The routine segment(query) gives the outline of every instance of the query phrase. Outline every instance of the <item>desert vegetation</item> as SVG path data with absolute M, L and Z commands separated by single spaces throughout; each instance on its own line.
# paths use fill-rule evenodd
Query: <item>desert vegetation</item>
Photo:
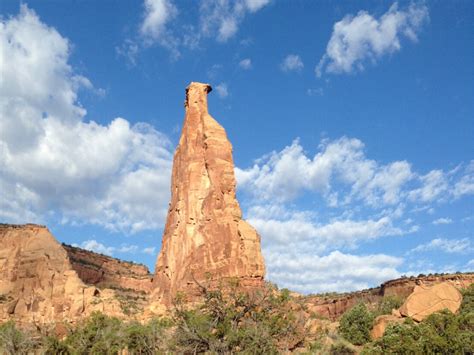
M 74 327 L 67 327 L 64 336 L 58 337 L 53 330 L 32 331 L 22 330 L 11 321 L 0 325 L 0 352 L 7 354 L 145 354 L 184 353 L 231 354 L 271 354 L 286 353 L 297 349 L 300 353 L 315 354 L 471 354 L 474 347 L 474 284 L 463 291 L 463 300 L 459 312 L 454 314 L 446 310 L 434 313 L 418 324 L 408 318 L 401 324 L 390 324 L 381 338 L 372 341 L 369 334 L 376 316 L 390 313 L 393 308 L 397 308 L 402 300 L 395 297 L 386 297 L 376 304 L 357 304 L 343 315 L 338 325 L 327 320 L 313 319 L 318 325 L 317 330 L 310 329 L 311 318 L 306 311 L 303 303 L 292 297 L 288 290 L 280 290 L 268 283 L 263 291 L 251 293 L 239 291 L 236 284 L 212 288 L 199 285 L 203 303 L 190 307 L 183 293 L 175 299 L 174 309 L 169 318 L 154 318 L 144 323 L 136 321 L 125 321 L 96 312 Z

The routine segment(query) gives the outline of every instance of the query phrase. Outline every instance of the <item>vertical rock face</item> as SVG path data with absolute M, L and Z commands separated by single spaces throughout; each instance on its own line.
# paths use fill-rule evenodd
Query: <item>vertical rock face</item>
M 207 95 L 211 90 L 210 85 L 192 82 L 187 88 L 185 105 L 186 113 L 181 137 L 174 156 L 171 190 L 171 200 L 162 242 L 162 248 L 156 264 L 154 283 L 155 287 L 154 298 L 162 304 L 169 305 L 178 291 L 191 295 L 197 290 L 195 281 L 202 282 L 209 278 L 216 281 L 228 278 L 238 278 L 242 286 L 257 287 L 262 284 L 265 271 L 264 262 L 261 252 L 260 238 L 256 231 L 242 219 L 241 210 L 235 195 L 236 185 L 231 145 L 222 126 L 209 115 L 207 105 Z
M 150 293 L 152 289 L 152 276 L 146 266 L 125 261 L 122 261 L 118 259 L 75 247 L 63 244 L 62 246 L 67 253 L 72 267 L 76 272 L 81 280 L 88 285 L 94 285 L 100 288 L 127 289 L 146 293 Z
M 102 292 L 93 287 L 85 286 L 72 268 L 66 252 L 45 226 L 31 225 L 0 225 L 0 322 L 13 318 L 17 323 L 29 325 L 49 323 L 55 321 L 68 321 L 73 322 L 95 310 L 113 314 L 121 314 L 120 305 L 114 300 L 112 291 Z

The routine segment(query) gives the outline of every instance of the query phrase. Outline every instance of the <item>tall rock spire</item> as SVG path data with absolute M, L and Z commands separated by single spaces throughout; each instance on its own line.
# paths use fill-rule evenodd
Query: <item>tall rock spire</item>
M 170 304 L 178 291 L 191 295 L 195 294 L 197 286 L 195 281 L 202 282 L 209 278 L 216 281 L 228 278 L 238 278 L 242 286 L 256 287 L 262 284 L 265 271 L 264 261 L 261 253 L 260 238 L 255 229 L 242 219 L 241 209 L 236 198 L 236 185 L 231 145 L 224 129 L 216 120 L 209 115 L 207 105 L 207 95 L 211 90 L 211 85 L 193 82 L 187 87 L 185 105 L 186 113 L 180 141 L 174 156 L 171 190 L 171 199 L 160 253 L 156 265 L 154 282 L 155 286 L 154 299 L 165 306 Z

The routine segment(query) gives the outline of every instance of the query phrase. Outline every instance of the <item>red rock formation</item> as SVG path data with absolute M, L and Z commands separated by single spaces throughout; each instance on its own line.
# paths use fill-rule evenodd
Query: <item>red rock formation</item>
M 421 321 L 428 316 L 433 313 L 441 310 L 446 309 L 454 313 L 460 308 L 462 300 L 462 296 L 458 289 L 448 282 L 444 282 L 433 286 L 428 286 L 424 285 L 416 286 L 413 292 L 406 300 L 399 310 L 402 316 L 410 317 L 416 321 Z
M 152 291 L 152 282 L 153 278 L 148 269 L 145 265 L 128 262 L 68 245 L 62 245 L 66 251 L 70 260 L 72 267 L 77 273 L 79 277 L 85 284 L 94 285 L 101 288 L 126 289 L 148 293 Z
M 385 296 L 395 296 L 403 299 L 411 295 L 417 285 L 431 286 L 446 282 L 459 289 L 465 288 L 474 282 L 474 274 L 470 273 L 464 274 L 431 275 L 419 277 L 401 278 L 385 282 L 379 287 L 371 289 L 344 294 L 322 297 L 324 296 L 306 296 L 306 301 L 309 311 L 332 320 L 337 320 L 348 310 L 359 302 L 372 303 L 379 302 Z
M 209 115 L 207 105 L 207 94 L 212 90 L 208 84 L 191 83 L 186 90 L 185 119 L 181 137 L 174 156 L 171 190 L 171 200 L 160 253 L 156 265 L 154 284 L 156 288 L 153 298 L 158 302 L 168 306 L 179 290 L 191 296 L 196 290 L 196 281 L 204 283 L 209 276 L 213 280 L 222 280 L 228 278 L 238 278 L 243 286 L 256 287 L 262 284 L 265 271 L 260 245 L 260 238 L 256 231 L 242 219 L 241 210 L 236 199 L 235 191 L 236 185 L 231 145 L 222 126 Z
M 1 245 L 0 254 L 0 322 L 13 318 L 17 323 L 27 325 L 49 323 L 55 321 L 67 321 L 72 322 L 97 310 L 116 315 L 121 315 L 120 304 L 115 300 L 113 291 L 108 290 L 100 291 L 93 287 L 85 286 L 71 266 L 66 252 L 45 227 L 31 224 L 22 226 L 8 225 L 0 225 L 0 241 Z

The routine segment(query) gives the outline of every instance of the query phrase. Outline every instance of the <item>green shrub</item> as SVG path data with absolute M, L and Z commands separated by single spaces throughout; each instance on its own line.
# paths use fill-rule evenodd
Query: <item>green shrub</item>
M 285 290 L 278 292 L 270 287 L 260 294 L 250 294 L 239 292 L 237 288 L 225 293 L 222 288 L 213 290 L 202 288 L 205 303 L 192 310 L 187 309 L 179 301 L 176 305 L 175 316 L 177 326 L 175 337 L 178 349 L 183 352 L 190 352 L 233 353 L 240 352 L 257 354 L 261 353 L 270 354 L 276 354 L 280 351 L 286 351 L 304 339 L 304 328 L 303 323 L 292 309 L 289 292 Z
M 403 300 L 401 297 L 395 296 L 385 296 L 378 305 L 377 309 L 376 310 L 377 315 L 380 315 L 391 314 L 391 313 L 393 309 L 397 309 L 403 304 Z
M 27 354 L 31 352 L 37 347 L 38 349 L 39 341 L 36 339 L 28 332 L 17 329 L 13 321 L 9 321 L 0 325 L 0 353 L 16 355 L 19 354 Z
M 116 354 L 125 347 L 124 340 L 125 338 L 121 321 L 116 318 L 107 316 L 98 312 L 94 312 L 86 321 L 81 324 L 66 338 L 65 343 L 66 346 L 74 350 L 75 353 L 80 354 Z
M 339 331 L 344 338 L 355 345 L 362 345 L 366 343 L 370 340 L 370 332 L 372 328 L 374 320 L 374 314 L 368 310 L 365 304 L 361 303 L 344 313 L 340 321 Z
M 447 310 L 432 314 L 419 324 L 409 321 L 402 324 L 392 324 L 387 327 L 383 337 L 365 347 L 362 354 L 466 354 L 470 354 L 474 348 L 474 312 L 454 314 Z
M 356 353 L 356 352 L 347 345 L 342 342 L 338 342 L 336 343 L 331 345 L 329 352 L 330 355 L 352 355 Z
M 474 312 L 474 283 L 467 288 L 462 291 L 462 295 L 463 297 L 461 305 L 459 312 L 461 313 L 465 313 Z

